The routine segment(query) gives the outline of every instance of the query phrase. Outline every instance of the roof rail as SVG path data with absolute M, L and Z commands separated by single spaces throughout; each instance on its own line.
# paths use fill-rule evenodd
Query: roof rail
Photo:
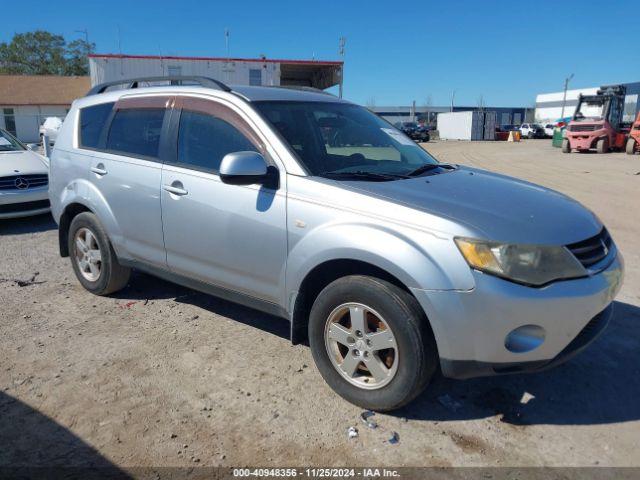
M 86 96 L 89 96 L 104 93 L 110 87 L 118 85 L 127 85 L 125 89 L 132 89 L 139 88 L 139 83 L 150 82 L 162 82 L 160 81 L 178 82 L 177 85 L 181 85 L 183 81 L 195 82 L 204 87 L 211 88 L 228 92 L 232 91 L 230 87 L 223 83 L 215 79 L 202 76 L 156 76 L 154 77 L 143 77 L 128 79 L 122 79 L 103 83 L 96 85 L 90 89 Z

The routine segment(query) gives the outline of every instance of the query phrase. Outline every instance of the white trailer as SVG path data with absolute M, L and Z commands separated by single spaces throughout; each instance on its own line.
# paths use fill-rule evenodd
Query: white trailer
M 437 121 L 437 127 L 440 139 L 457 140 L 495 140 L 495 134 L 496 116 L 495 112 L 465 111 L 460 112 L 450 112 L 438 114 Z

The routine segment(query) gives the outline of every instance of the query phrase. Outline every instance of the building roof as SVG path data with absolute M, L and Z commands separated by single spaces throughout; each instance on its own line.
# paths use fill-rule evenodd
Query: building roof
M 167 56 L 147 55 L 106 54 L 89 54 L 88 58 L 106 58 L 129 59 L 141 59 L 164 60 L 204 61 L 243 62 L 274 63 L 306 65 L 311 65 L 326 66 L 330 65 L 335 66 L 343 66 L 343 61 L 311 60 L 271 59 L 267 58 L 238 58 L 216 57 Z
M 25 75 L 0 75 L 0 105 L 69 105 L 77 98 L 84 96 L 91 87 L 90 76 L 66 76 L 44 75 L 35 76 Z

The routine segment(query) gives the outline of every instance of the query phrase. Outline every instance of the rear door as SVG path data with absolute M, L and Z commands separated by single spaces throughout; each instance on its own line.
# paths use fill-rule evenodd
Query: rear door
M 89 181 L 95 185 L 105 199 L 115 219 L 119 231 L 109 232 L 122 257 L 166 268 L 161 216 L 160 194 L 161 174 L 161 135 L 169 120 L 169 111 L 174 98 L 167 96 L 140 96 L 121 99 L 113 106 L 106 128 L 102 131 L 98 147 L 90 162 Z
M 164 164 L 162 176 L 162 214 L 168 267 L 175 273 L 276 304 L 281 304 L 281 288 L 287 253 L 286 214 L 286 199 L 283 188 L 272 189 L 259 185 L 238 186 L 223 183 L 218 174 L 219 165 L 226 154 L 239 151 L 258 151 L 269 160 L 264 143 L 245 117 L 231 105 L 209 99 L 178 97 L 169 130 L 175 134 L 174 158 Z M 280 169 L 281 180 L 285 176 Z

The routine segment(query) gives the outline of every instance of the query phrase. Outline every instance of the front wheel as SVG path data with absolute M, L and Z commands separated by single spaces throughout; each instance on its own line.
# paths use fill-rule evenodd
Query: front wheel
M 626 153 L 632 156 L 635 152 L 636 146 L 636 142 L 634 138 L 630 138 L 627 140 L 626 147 Z
M 322 376 L 332 389 L 348 401 L 363 408 L 380 411 L 393 410 L 406 404 L 416 397 L 428 384 L 438 365 L 437 347 L 428 322 L 420 306 L 412 295 L 395 285 L 377 278 L 362 276 L 347 276 L 332 282 L 318 295 L 312 307 L 309 322 L 309 340 L 315 362 Z
M 68 244 L 72 266 L 78 279 L 85 289 L 97 295 L 107 295 L 123 288 L 127 285 L 130 275 L 130 269 L 120 265 L 106 233 L 95 215 L 89 212 L 83 212 L 73 218 L 69 229 Z
M 608 138 L 602 138 L 598 140 L 596 148 L 598 154 L 608 153 L 609 151 L 609 143 Z
M 571 149 L 569 140 L 566 138 L 564 138 L 562 142 L 562 152 L 565 153 L 571 153 Z

